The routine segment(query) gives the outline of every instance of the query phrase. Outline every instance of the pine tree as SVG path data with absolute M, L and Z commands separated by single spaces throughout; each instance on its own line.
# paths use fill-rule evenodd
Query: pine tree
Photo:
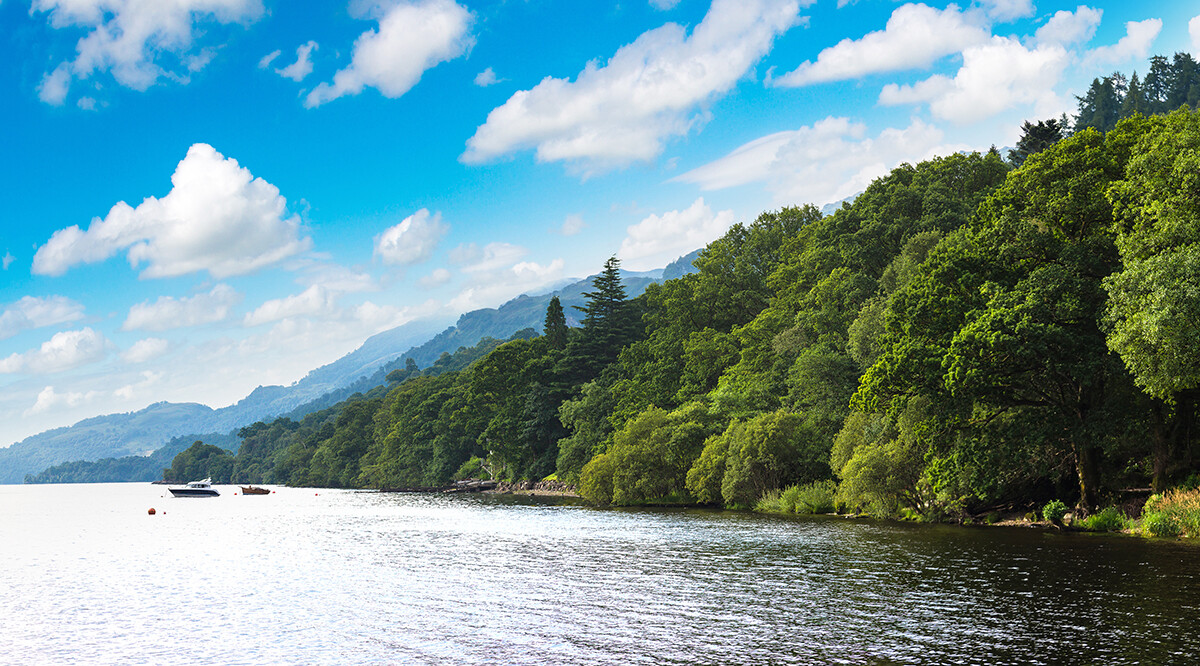
M 566 347 L 568 336 L 568 329 L 563 308 L 558 296 L 553 296 L 548 305 L 544 325 L 544 336 L 552 349 L 562 349 Z
M 1128 88 L 1120 107 L 1119 118 L 1122 119 L 1130 117 L 1137 114 L 1141 114 L 1145 115 L 1147 111 L 1147 104 L 1143 88 L 1137 73 L 1135 71 L 1129 81 Z
M 1013 165 L 1019 167 L 1030 156 L 1048 148 L 1064 138 L 1063 128 L 1058 119 L 1051 119 L 1044 121 L 1039 121 L 1035 124 L 1025 121 L 1022 126 L 1022 135 L 1015 148 L 1009 151 L 1008 158 Z

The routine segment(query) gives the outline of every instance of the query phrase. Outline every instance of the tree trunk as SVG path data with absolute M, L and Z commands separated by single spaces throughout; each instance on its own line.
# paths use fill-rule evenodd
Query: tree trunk
M 1080 497 L 1077 507 L 1078 517 L 1083 517 L 1095 510 L 1098 504 L 1098 491 L 1099 485 L 1096 456 L 1096 452 L 1093 445 L 1089 442 L 1080 442 L 1076 440 L 1072 444 L 1076 460 L 1076 467 L 1080 491 Z

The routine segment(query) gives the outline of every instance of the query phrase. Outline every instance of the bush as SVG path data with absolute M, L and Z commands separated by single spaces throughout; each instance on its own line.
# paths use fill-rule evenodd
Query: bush
M 479 457 L 472 457 L 463 463 L 453 475 L 453 480 L 476 479 L 481 479 L 486 480 L 490 478 L 483 468 L 483 460 Z
M 760 498 L 754 507 L 755 511 L 765 513 L 781 513 L 816 514 L 831 513 L 835 510 L 834 499 L 836 484 L 831 479 L 802 485 L 792 485 L 781 491 L 777 489 L 769 491 Z
M 1147 500 L 1143 512 L 1142 530 L 1145 535 L 1160 537 L 1200 537 L 1200 490 L 1188 490 L 1179 488 L 1160 495 L 1153 495 Z
M 1057 524 L 1061 523 L 1063 516 L 1067 513 L 1068 509 L 1066 505 L 1061 500 L 1055 499 L 1045 505 L 1042 510 L 1042 515 L 1044 519 L 1053 523 Z
M 1081 524 L 1083 529 L 1088 531 L 1105 532 L 1111 532 L 1122 531 L 1127 528 L 1129 524 L 1129 520 L 1114 507 L 1107 507 L 1101 511 L 1084 519 Z

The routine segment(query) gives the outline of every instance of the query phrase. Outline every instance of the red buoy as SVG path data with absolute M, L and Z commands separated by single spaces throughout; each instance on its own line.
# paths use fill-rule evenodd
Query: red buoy
M 157 513 L 156 512 L 155 508 L 151 507 L 148 511 L 148 515 L 154 515 Z

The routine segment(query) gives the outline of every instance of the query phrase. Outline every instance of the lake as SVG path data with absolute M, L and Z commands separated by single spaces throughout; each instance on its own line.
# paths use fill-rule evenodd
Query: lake
M 282 488 L 267 496 L 242 496 L 229 485 L 214 499 L 171 498 L 163 486 L 140 484 L 0 486 L 1 663 L 415 664 L 759 664 L 792 663 L 879 664 L 1139 664 L 1194 663 L 1200 652 L 1200 548 L 1191 544 L 1016 528 L 972 528 L 898 524 L 825 517 L 793 518 L 701 510 L 599 510 L 565 500 L 491 495 L 420 495 Z

